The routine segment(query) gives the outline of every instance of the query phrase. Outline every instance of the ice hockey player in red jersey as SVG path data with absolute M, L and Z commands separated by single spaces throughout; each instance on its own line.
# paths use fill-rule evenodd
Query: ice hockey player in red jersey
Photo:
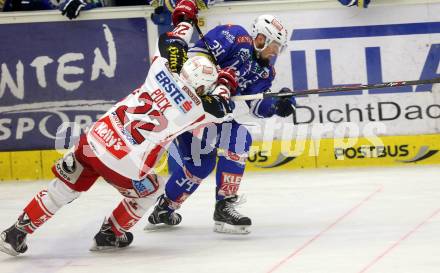
M 142 86 L 117 103 L 96 122 L 92 125 L 88 132 L 81 135 L 79 142 L 64 157 L 54 164 L 52 170 L 56 177 L 26 205 L 22 213 L 11 227 L 2 232 L 0 236 L 0 250 L 14 256 L 23 253 L 27 250 L 26 237 L 51 218 L 60 208 L 78 198 L 81 193 L 88 190 L 100 176 L 123 195 L 123 199 L 104 222 L 94 238 L 94 244 L 90 250 L 100 250 L 126 247 L 132 243 L 133 235 L 128 230 L 135 225 L 163 191 L 164 181 L 154 173 L 153 168 L 172 140 L 182 133 L 210 123 L 220 123 L 231 118 L 232 112 L 231 105 L 227 98 L 217 95 L 222 90 L 236 84 L 234 75 L 222 70 L 218 71 L 214 64 L 206 58 L 200 56 L 191 58 L 186 61 L 187 42 L 192 34 L 192 18 L 185 18 L 173 31 L 162 35 L 159 39 L 157 51 L 145 81 Z

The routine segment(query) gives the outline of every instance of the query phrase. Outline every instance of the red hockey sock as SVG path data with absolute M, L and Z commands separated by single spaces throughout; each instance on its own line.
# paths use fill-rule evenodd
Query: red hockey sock
M 34 232 L 34 230 L 41 226 L 44 223 L 50 219 L 54 214 L 49 210 L 45 204 L 45 200 L 47 197 L 47 190 L 42 190 L 34 197 L 24 209 L 24 213 L 23 218 L 19 220 L 19 224 L 23 224 L 20 226 L 25 229 L 26 232 L 30 234 Z M 30 219 L 22 219 L 27 216 Z M 30 220 L 27 224 L 27 220 Z
M 111 225 L 113 231 L 117 236 L 121 236 L 139 221 L 145 212 L 144 209 L 140 208 L 135 199 L 124 198 L 122 201 L 112 213 L 112 214 L 109 218 L 109 222 Z

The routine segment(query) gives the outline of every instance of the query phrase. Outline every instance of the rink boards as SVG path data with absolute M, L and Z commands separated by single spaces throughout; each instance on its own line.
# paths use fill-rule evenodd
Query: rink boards
M 248 170 L 256 171 L 263 170 L 289 170 L 305 168 L 353 167 L 372 166 L 387 166 L 413 164 L 436 164 L 440 163 L 440 158 L 438 154 L 440 135 L 422 135 L 418 136 L 391 136 L 381 137 L 374 139 L 364 138 L 328 139 L 296 141 L 292 141 L 290 150 L 285 148 L 289 145 L 280 141 L 273 142 L 273 148 L 270 154 L 268 149 L 263 148 L 264 143 L 252 153 L 248 161 Z
M 392 166 L 401 166 L 417 164 L 440 164 L 440 135 L 401 136 L 389 136 L 374 138 L 317 139 L 313 140 L 308 139 L 295 141 L 284 141 L 276 140 L 272 142 L 266 142 L 256 141 L 253 146 L 246 165 L 246 170 L 254 172 L 305 169 L 343 167 Z M 0 180 L 28 180 L 49 179 L 53 177 L 50 169 L 53 163 L 63 155 L 55 151 L 40 151 L 0 152 Z M 166 160 L 165 156 L 158 165 L 158 173 L 167 174 Z

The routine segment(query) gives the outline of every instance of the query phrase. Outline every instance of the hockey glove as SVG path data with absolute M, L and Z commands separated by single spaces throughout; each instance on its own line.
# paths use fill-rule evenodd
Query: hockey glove
M 345 6 L 357 6 L 361 8 L 367 8 L 370 2 L 370 0 L 339 0 L 340 3 Z
M 205 96 L 201 96 L 202 103 L 205 111 L 210 114 L 217 118 L 222 118 L 231 113 L 232 113 L 233 110 L 235 106 L 233 102 L 222 97 L 217 95 L 203 95 Z
M 187 21 L 196 23 L 197 19 L 198 9 L 195 0 L 183 0 L 179 1 L 174 10 L 172 14 L 172 21 L 174 26 L 176 27 L 179 23 L 183 21 Z
M 171 15 L 170 11 L 163 6 L 159 6 L 154 9 L 154 13 L 151 14 L 151 20 L 152 20 L 154 24 L 159 25 L 167 25 L 167 26 L 171 25 Z
M 222 97 L 227 100 L 229 100 L 231 96 L 231 94 L 229 88 L 222 84 L 218 84 L 211 93 L 210 91 L 208 94 L 213 95 L 217 95 Z
M 85 1 L 81 0 L 69 0 L 64 6 L 62 9 L 62 15 L 64 15 L 70 19 L 70 20 L 76 18 L 77 18 L 80 12 L 86 5 Z
M 235 95 L 236 94 L 236 90 L 238 86 L 237 78 L 236 74 L 235 69 L 227 67 L 228 68 L 221 69 L 218 74 L 217 83 L 218 85 L 222 85 L 226 86 L 229 90 L 231 95 Z
M 277 100 L 275 104 L 275 114 L 281 117 L 287 117 L 294 113 L 295 109 L 293 108 L 296 106 L 296 102 L 295 97 L 291 96 L 292 97 L 282 97 Z M 292 91 L 288 88 L 284 87 L 278 92 L 281 93 L 285 93 L 290 92 Z

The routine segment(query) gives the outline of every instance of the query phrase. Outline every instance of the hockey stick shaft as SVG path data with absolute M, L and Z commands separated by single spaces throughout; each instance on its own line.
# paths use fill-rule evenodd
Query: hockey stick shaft
M 397 87 L 415 85 L 429 84 L 440 83 L 440 78 L 432 78 L 434 79 L 423 80 L 401 81 L 388 82 L 375 84 L 359 85 L 350 85 L 334 87 L 313 89 L 295 92 L 275 93 L 262 93 L 251 95 L 247 95 L 237 96 L 233 97 L 233 100 L 254 100 L 267 98 L 274 97 L 283 97 L 300 96 L 314 94 L 323 94 L 339 92 L 345 92 L 358 90 L 377 89 L 391 87 Z
M 208 42 L 207 42 L 205 37 L 200 28 L 198 25 L 198 20 L 195 20 L 194 22 L 194 26 L 199 35 L 200 39 L 202 40 L 205 45 L 207 50 L 212 58 L 212 61 L 213 59 L 215 65 L 218 66 L 218 61 L 216 57 L 209 46 Z

